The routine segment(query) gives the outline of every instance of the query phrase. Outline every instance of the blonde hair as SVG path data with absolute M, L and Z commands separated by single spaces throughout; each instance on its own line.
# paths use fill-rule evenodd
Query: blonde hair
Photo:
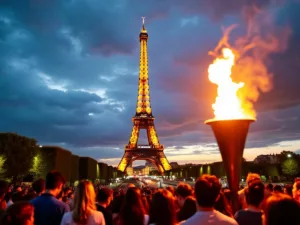
M 85 180 L 81 180 L 83 181 L 80 181 L 76 189 L 75 193 L 73 209 L 73 221 L 79 224 L 84 224 L 88 221 L 88 217 L 91 213 L 91 211 L 96 210 L 95 200 L 96 196 L 94 188 L 91 182 Z

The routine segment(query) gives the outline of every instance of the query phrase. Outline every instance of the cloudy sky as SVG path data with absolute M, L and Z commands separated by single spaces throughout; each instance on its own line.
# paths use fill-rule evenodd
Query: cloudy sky
M 207 69 L 213 58 L 207 53 L 215 48 L 222 36 L 222 27 L 239 24 L 228 40 L 232 43 L 244 34 L 250 17 L 262 16 L 258 25 L 264 23 L 263 29 L 256 29 L 256 35 L 263 36 L 270 31 L 278 41 L 280 48 L 263 58 L 273 87 L 270 91 L 261 94 L 254 106 L 257 112 L 257 122 L 251 126 L 244 157 L 251 161 L 258 154 L 274 153 L 283 150 L 300 151 L 300 73 L 300 3 L 296 0 L 186 0 L 0 0 L 0 132 L 14 132 L 36 138 L 41 145 L 57 145 L 70 150 L 75 154 L 92 157 L 114 165 L 118 163 L 124 151 L 124 145 L 128 143 L 132 127 L 131 119 L 135 112 L 137 90 L 139 59 L 139 32 L 141 28 L 141 17 L 146 16 L 146 27 L 148 31 L 149 69 L 152 107 L 160 142 L 165 145 L 165 152 L 170 161 L 199 163 L 221 160 L 211 129 L 202 122 L 213 117 L 212 104 L 216 95 L 216 87 L 208 81 Z M 139 143 L 145 142 L 144 132 Z M 255 10 L 248 6 L 256 4 Z

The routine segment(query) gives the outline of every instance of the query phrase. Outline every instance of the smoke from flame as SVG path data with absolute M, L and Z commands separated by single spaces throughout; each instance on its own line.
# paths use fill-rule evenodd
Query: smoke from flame
M 288 28 L 279 28 L 274 26 L 270 16 L 261 12 L 253 15 L 248 21 L 248 27 L 246 36 L 237 38 L 233 45 L 229 44 L 229 35 L 238 25 L 233 25 L 228 28 L 223 30 L 223 36 L 215 49 L 210 53 L 215 59 L 208 69 L 209 77 L 210 81 L 218 85 L 218 95 L 215 102 L 212 106 L 215 114 L 215 119 L 239 119 L 248 118 L 256 119 L 256 113 L 253 104 L 258 100 L 260 93 L 272 90 L 272 76 L 267 67 L 270 54 L 282 51 L 286 48 L 286 45 L 290 31 Z

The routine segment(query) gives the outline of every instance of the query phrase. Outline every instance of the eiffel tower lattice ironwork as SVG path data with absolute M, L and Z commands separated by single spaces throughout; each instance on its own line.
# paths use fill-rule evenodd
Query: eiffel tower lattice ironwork
M 148 38 L 148 34 L 145 28 L 144 17 L 143 18 L 143 25 L 139 36 L 140 42 L 140 69 L 139 73 L 138 94 L 137 100 L 136 113 L 132 120 L 133 120 L 133 127 L 131 135 L 129 142 L 125 147 L 125 152 L 118 166 L 118 170 L 124 172 L 129 165 L 131 165 L 134 160 L 145 160 L 150 162 L 154 164 L 158 169 L 161 174 L 165 171 L 170 170 L 171 167 L 164 153 L 164 146 L 160 144 L 156 131 L 154 124 L 154 116 L 152 115 L 152 111 L 150 103 L 150 92 L 149 88 L 148 65 L 147 42 Z M 138 145 L 139 134 L 141 129 L 146 129 L 148 141 L 148 145 Z

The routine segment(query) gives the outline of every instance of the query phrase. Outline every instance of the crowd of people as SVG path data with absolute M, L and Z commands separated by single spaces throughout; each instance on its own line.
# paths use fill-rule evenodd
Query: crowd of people
M 285 188 L 278 187 L 271 184 L 263 185 L 258 174 L 249 174 L 247 178 L 247 186 L 239 191 L 240 210 L 233 212 L 231 207 L 233 199 L 230 191 L 222 189 L 218 178 L 211 175 L 203 175 L 196 180 L 194 187 L 180 182 L 176 188 L 171 187 L 152 189 L 147 187 L 138 188 L 131 184 L 121 190 L 113 190 L 107 187 L 94 186 L 90 181 L 83 180 L 75 187 L 65 187 L 65 178 L 57 171 L 52 171 L 47 174 L 46 179 L 40 179 L 34 182 L 30 187 L 24 186 L 10 186 L 4 181 L 0 180 L 0 210 L 1 218 L 0 223 L 4 225 L 131 225 L 175 225 L 179 224 L 190 225 L 294 225 L 300 225 L 300 180 L 296 179 L 294 184 Z

